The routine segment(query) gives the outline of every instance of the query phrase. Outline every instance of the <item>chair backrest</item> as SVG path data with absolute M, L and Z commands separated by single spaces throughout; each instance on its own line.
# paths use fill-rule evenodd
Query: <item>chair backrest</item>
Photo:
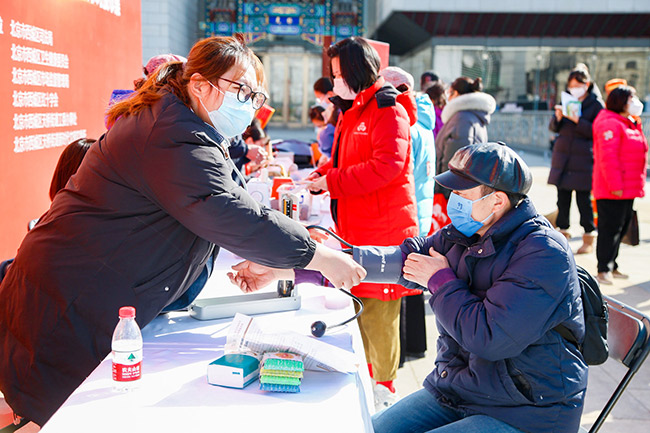
M 650 317 L 613 298 L 603 295 L 608 304 L 609 316 L 607 340 L 609 347 L 609 357 L 617 360 L 625 365 L 628 369 L 588 433 L 594 433 L 598 431 L 628 385 L 647 357 L 650 350 Z
M 608 337 L 609 353 L 609 357 L 619 361 L 629 368 L 633 366 L 635 362 L 642 353 L 644 347 L 648 342 L 648 335 L 650 324 L 649 320 L 647 316 L 616 300 L 610 297 L 605 297 L 607 301 L 609 309 Z

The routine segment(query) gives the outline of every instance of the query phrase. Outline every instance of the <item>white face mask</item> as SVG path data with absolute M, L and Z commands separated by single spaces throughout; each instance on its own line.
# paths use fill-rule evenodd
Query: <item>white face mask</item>
M 573 87 L 568 89 L 569 93 L 574 97 L 580 99 L 587 91 L 586 87 L 580 86 L 582 87 Z
M 334 84 L 333 91 L 340 97 L 345 100 L 354 100 L 358 93 L 349 88 L 349 87 L 342 78 L 334 78 Z
M 628 103 L 628 106 L 627 111 L 630 115 L 635 116 L 640 116 L 643 111 L 643 105 L 636 95 L 635 97 L 632 97 Z
M 316 99 L 317 105 L 318 105 L 326 109 L 326 108 L 332 104 L 327 97 L 322 97 L 324 98 L 318 98 Z
M 200 97 L 199 100 L 203 107 L 206 111 L 214 128 L 226 138 L 231 138 L 243 133 L 250 124 L 255 114 L 255 110 L 250 99 L 242 104 L 237 98 L 236 94 L 231 92 L 225 92 L 218 88 L 208 81 L 211 86 L 224 95 L 222 104 L 218 110 L 208 111 Z

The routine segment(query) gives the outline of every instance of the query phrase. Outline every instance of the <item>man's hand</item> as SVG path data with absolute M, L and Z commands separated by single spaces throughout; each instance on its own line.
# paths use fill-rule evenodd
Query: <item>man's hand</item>
M 438 271 L 449 267 L 446 257 L 438 253 L 432 248 L 429 249 L 429 256 L 416 253 L 409 254 L 404 264 L 403 271 L 404 278 L 408 280 L 416 283 L 424 287 L 428 287 L 429 279 Z
M 350 255 L 329 248 L 321 244 L 317 244 L 316 251 L 310 263 L 308 264 L 307 269 L 316 270 L 320 272 L 336 288 L 344 288 L 348 290 L 359 284 L 366 275 L 365 269 L 355 262 Z
M 326 180 L 327 176 L 325 175 L 314 180 L 308 187 L 309 190 L 315 192 L 323 191 L 327 191 L 328 189 L 327 182 Z
M 617 190 L 615 191 L 611 191 L 611 194 L 618 197 L 622 197 L 623 194 L 623 190 Z
M 228 276 L 233 284 L 239 287 L 243 292 L 248 293 L 254 292 L 267 286 L 277 280 L 293 280 L 295 275 L 293 269 L 278 269 L 272 268 L 248 261 L 243 261 L 231 267 L 237 273 L 229 272 Z

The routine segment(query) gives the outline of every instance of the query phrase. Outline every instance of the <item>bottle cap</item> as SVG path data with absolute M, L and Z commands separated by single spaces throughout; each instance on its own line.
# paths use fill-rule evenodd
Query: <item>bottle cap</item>
M 131 306 L 124 306 L 119 309 L 119 318 L 135 318 L 136 312 L 135 308 Z

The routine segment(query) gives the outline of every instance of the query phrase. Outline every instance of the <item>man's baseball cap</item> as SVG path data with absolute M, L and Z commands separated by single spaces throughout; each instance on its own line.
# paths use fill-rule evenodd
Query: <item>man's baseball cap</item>
M 469 145 L 459 149 L 448 163 L 449 170 L 436 176 L 435 180 L 442 186 L 452 190 L 466 190 L 481 185 L 485 185 L 500 191 L 526 195 L 532 184 L 532 175 L 528 166 L 514 151 L 502 142 L 496 143 L 484 143 Z

